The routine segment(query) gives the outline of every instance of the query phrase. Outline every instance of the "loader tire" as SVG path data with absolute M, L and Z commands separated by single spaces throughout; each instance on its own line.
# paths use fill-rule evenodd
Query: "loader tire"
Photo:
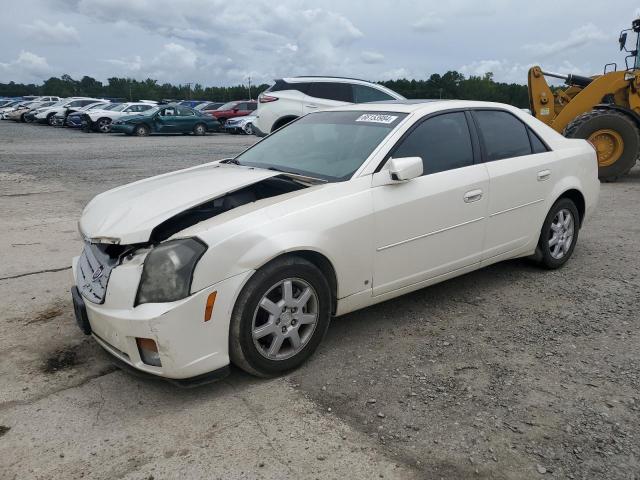
M 577 117 L 564 129 L 564 136 L 568 138 L 580 138 L 590 140 L 597 150 L 598 154 L 598 177 L 603 181 L 614 181 L 628 173 L 634 166 L 640 154 L 640 130 L 634 120 L 624 113 L 614 110 L 593 110 Z

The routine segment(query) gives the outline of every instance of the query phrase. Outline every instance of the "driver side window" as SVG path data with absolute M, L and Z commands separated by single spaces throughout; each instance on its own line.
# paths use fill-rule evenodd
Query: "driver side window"
M 439 115 L 427 119 L 420 124 L 403 139 L 395 149 L 392 156 L 396 158 L 417 156 L 423 159 L 423 175 L 431 174 L 472 165 L 474 161 L 472 143 L 466 117 L 464 112 L 453 112 Z

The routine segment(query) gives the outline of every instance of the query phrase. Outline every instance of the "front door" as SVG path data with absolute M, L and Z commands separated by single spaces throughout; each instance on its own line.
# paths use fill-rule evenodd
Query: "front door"
M 163 133 L 175 133 L 178 129 L 178 122 L 177 107 L 173 106 L 162 108 L 156 118 L 157 131 Z
M 375 240 L 373 294 L 379 295 L 446 274 L 480 262 L 482 256 L 489 192 L 489 177 L 486 164 L 477 163 L 479 151 L 473 147 L 466 112 L 457 111 L 440 114 L 426 119 L 405 136 L 391 152 L 394 158 L 418 156 L 423 159 L 423 176 L 403 183 L 373 187 L 373 198 L 375 214 Z

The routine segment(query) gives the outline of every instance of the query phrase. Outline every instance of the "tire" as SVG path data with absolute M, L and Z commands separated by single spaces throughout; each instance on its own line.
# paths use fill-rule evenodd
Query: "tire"
M 578 239 L 579 229 L 581 220 L 576 206 L 573 201 L 568 198 L 560 198 L 552 207 L 548 213 L 543 224 L 538 242 L 537 251 L 539 262 L 544 268 L 551 269 L 557 269 L 563 266 L 571 257 Z M 559 215 L 563 213 L 564 220 L 566 230 L 558 231 Z M 567 212 L 570 216 L 570 222 L 567 222 Z M 570 236 L 570 241 L 561 242 L 564 239 L 569 239 Z M 556 243 L 552 245 L 555 238 Z
M 148 126 L 144 124 L 140 124 L 136 126 L 134 130 L 134 134 L 137 136 L 147 136 L 150 134 L 150 130 Z
M 194 126 L 193 130 L 193 134 L 197 136 L 202 136 L 206 134 L 207 130 L 207 129 L 206 125 L 202 123 L 199 123 Z
M 229 345 L 230 357 L 233 364 L 251 374 L 260 377 L 273 377 L 297 368 L 312 355 L 322 340 L 330 323 L 331 305 L 331 292 L 328 281 L 316 266 L 304 259 L 292 255 L 275 260 L 258 270 L 247 283 L 239 295 L 232 313 L 229 336 Z M 308 290 L 309 298 L 301 308 L 291 307 L 297 302 L 305 301 L 300 296 Z M 279 316 L 274 315 L 261 305 L 266 295 L 269 302 L 264 303 Z M 285 282 L 291 282 L 291 296 L 285 295 Z M 298 338 L 300 342 L 296 348 L 291 336 Z M 315 317 L 315 323 L 310 323 L 311 317 Z M 269 349 L 276 353 L 270 355 Z M 262 328 L 261 333 L 254 335 Z
M 564 135 L 569 138 L 575 138 L 590 139 L 593 135 L 594 139 L 601 138 L 604 151 L 598 150 L 598 160 L 599 164 L 598 173 L 599 178 L 604 181 L 614 181 L 619 177 L 626 175 L 634 166 L 640 153 L 640 130 L 633 119 L 624 113 L 614 110 L 593 110 L 577 117 L 565 128 Z M 613 155 L 607 158 L 607 145 L 611 145 L 611 149 L 615 149 L 613 145 L 618 142 L 618 138 L 622 140 L 622 153 L 618 155 Z
M 244 133 L 247 135 L 252 135 L 254 134 L 253 127 L 252 123 L 247 123 L 243 128 Z
M 103 118 L 105 117 L 98 119 L 95 123 L 95 127 L 98 132 L 103 133 L 109 133 L 111 130 L 111 126 L 112 120 L 109 118 Z
M 26 113 L 22 113 L 20 116 L 20 122 L 22 123 L 26 123 L 25 114 Z
M 46 118 L 47 124 L 50 126 L 55 126 L 55 115 L 54 113 L 50 113 Z

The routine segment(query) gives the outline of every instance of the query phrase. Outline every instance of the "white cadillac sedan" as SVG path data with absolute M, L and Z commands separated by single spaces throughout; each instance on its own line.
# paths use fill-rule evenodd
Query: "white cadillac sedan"
M 86 243 L 82 254 L 72 261 L 76 285 L 72 290 L 78 325 L 123 365 L 183 383 L 196 383 L 223 376 L 231 363 L 257 376 L 273 376 L 297 367 L 316 350 L 331 319 L 503 260 L 530 255 L 546 268 L 559 268 L 571 257 L 581 227 L 595 207 L 599 192 L 596 153 L 588 141 L 565 138 L 524 112 L 508 105 L 465 101 L 392 101 L 348 106 L 307 115 L 282 128 L 235 157 L 143 180 L 102 193 L 86 206 L 78 226 Z

